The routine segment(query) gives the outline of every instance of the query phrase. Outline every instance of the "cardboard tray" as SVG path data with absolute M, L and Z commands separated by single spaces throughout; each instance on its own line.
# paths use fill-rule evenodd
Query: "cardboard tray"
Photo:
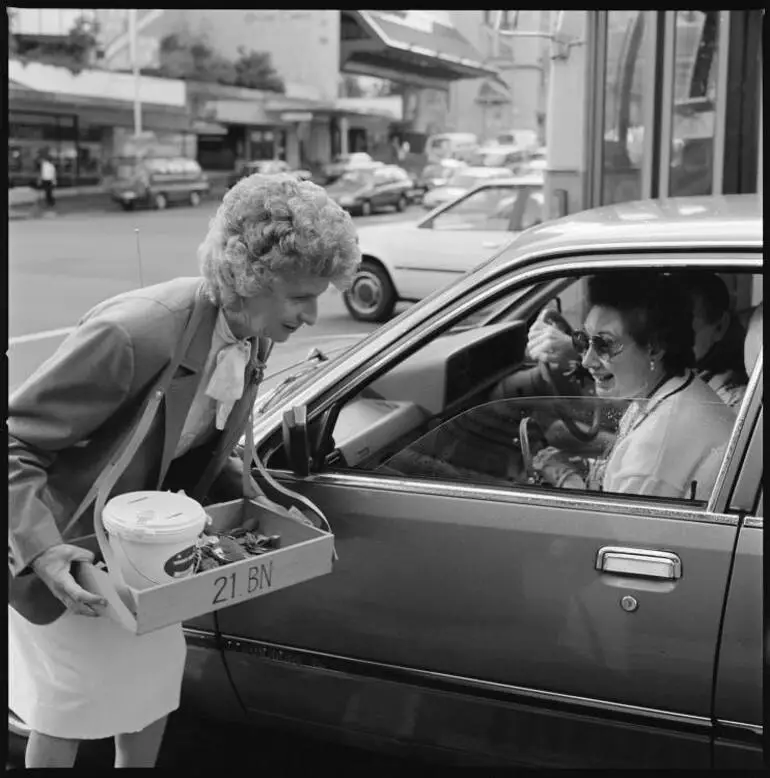
M 108 572 L 91 565 L 81 565 L 77 578 L 81 586 L 106 598 L 108 602 L 107 614 L 135 635 L 141 635 L 285 588 L 331 572 L 334 552 L 334 536 L 291 517 L 274 512 L 252 500 L 241 499 L 205 507 L 206 512 L 212 517 L 212 529 L 226 531 L 242 526 L 246 520 L 255 517 L 259 520 L 259 531 L 266 535 L 278 534 L 281 538 L 281 548 L 162 585 L 140 590 L 128 586 L 121 594 L 117 591 Z

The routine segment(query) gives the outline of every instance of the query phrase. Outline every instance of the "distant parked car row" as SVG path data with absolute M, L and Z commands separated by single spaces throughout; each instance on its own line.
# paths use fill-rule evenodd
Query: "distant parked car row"
M 154 157 L 145 159 L 119 158 L 112 161 L 113 175 L 106 180 L 108 190 L 113 199 L 119 203 L 124 210 L 131 210 L 137 205 L 147 205 L 163 210 L 170 204 L 176 202 L 185 202 L 196 207 L 201 201 L 202 197 L 210 191 L 210 184 L 207 176 L 195 160 L 179 157 Z

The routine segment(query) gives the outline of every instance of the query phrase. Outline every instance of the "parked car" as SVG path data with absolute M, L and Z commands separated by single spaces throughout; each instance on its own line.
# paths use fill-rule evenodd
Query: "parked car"
M 256 173 L 267 175 L 281 173 L 293 172 L 299 177 L 303 179 L 310 179 L 312 174 L 309 170 L 299 169 L 293 169 L 286 161 L 280 160 L 271 159 L 267 160 L 255 160 L 244 163 L 239 170 L 233 172 L 228 179 L 227 186 L 228 189 L 235 185 L 238 181 L 247 176 Z
M 455 275 L 468 271 L 521 231 L 539 223 L 544 220 L 543 181 L 541 177 L 513 178 L 509 176 L 505 179 L 490 179 L 450 203 L 417 221 L 383 225 L 366 225 L 358 230 L 359 240 L 364 262 L 350 289 L 342 297 L 349 312 L 357 320 L 381 322 L 389 319 L 398 300 L 420 300 L 434 290 L 449 283 Z
M 430 163 L 424 167 L 415 180 L 415 192 L 417 196 L 423 195 L 430 190 L 447 184 L 452 175 L 460 170 L 468 167 L 467 163 L 461 160 L 457 160 L 449 158 L 434 163 Z
M 380 167 L 349 170 L 334 182 L 326 187 L 327 193 L 342 207 L 352 212 L 367 216 L 384 207 L 391 206 L 398 211 L 404 211 L 413 197 L 414 184 L 410 176 L 400 167 L 393 165 L 384 165 Z
M 495 179 L 510 178 L 512 174 L 510 170 L 504 167 L 478 166 L 470 166 L 456 170 L 444 185 L 438 186 L 427 192 L 422 199 L 422 204 L 424 208 L 431 210 L 453 200 L 469 191 L 482 182 Z
M 531 158 L 531 153 L 521 146 L 513 145 L 502 145 L 496 144 L 480 148 L 476 153 L 473 159 L 474 166 L 493 167 L 506 167 L 510 174 L 518 175 L 524 172 L 525 166 Z
M 536 131 L 529 129 L 513 129 L 496 134 L 495 142 L 501 145 L 515 145 L 528 150 L 533 150 L 539 145 Z
M 479 145 L 477 136 L 473 133 L 455 132 L 449 132 L 432 135 L 426 140 L 425 151 L 429 162 L 436 162 L 447 158 L 469 161 Z
M 184 202 L 196 207 L 210 190 L 209 179 L 195 160 L 178 157 L 155 157 L 138 160 L 127 158 L 114 160 L 111 166 L 116 173 L 108 179 L 108 189 L 112 198 L 126 210 L 131 210 L 137 205 L 148 205 L 158 209 L 165 209 L 169 204 Z
M 706 499 L 657 498 L 578 490 L 566 492 L 529 481 L 517 432 L 522 414 L 548 417 L 547 441 L 578 456 L 596 455 L 618 435 L 616 422 L 588 397 L 574 412 L 599 407 L 602 423 L 593 439 L 579 440 L 558 422 L 573 406 L 566 397 L 490 399 L 491 389 L 510 372 L 526 368 L 526 329 L 545 306 L 559 308 L 577 324 L 584 307 L 584 276 L 653 267 L 662 272 L 709 269 L 723 272 L 740 308 L 763 300 L 763 224 L 761 199 L 754 195 L 628 203 L 579 213 L 528 231 L 483 264 L 330 360 L 304 362 L 270 397 L 260 394 L 253 434 L 261 460 L 280 483 L 308 497 L 325 512 L 334 532 L 338 559 L 331 574 L 185 623 L 188 650 L 182 706 L 188 713 L 224 722 L 248 720 L 259 734 L 264 723 L 300 728 L 372 749 L 399 749 L 445 762 L 505 767 L 652 769 L 763 768 L 763 352 L 746 360 L 751 377 L 714 485 Z M 307 426 L 283 431 L 291 409 L 304 409 Z M 9 715 L 12 733 L 24 725 Z
M 335 156 L 331 163 L 324 165 L 322 169 L 325 184 L 329 184 L 335 181 L 346 172 L 352 170 L 377 167 L 381 167 L 384 163 L 376 161 L 367 153 L 363 152 L 355 152 L 347 154 L 339 154 Z

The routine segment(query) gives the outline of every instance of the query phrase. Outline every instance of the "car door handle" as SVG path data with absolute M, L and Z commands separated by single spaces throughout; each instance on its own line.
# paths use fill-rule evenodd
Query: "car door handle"
M 497 248 L 502 244 L 499 242 L 490 241 L 486 241 L 482 243 L 482 247 L 485 248 L 492 249 Z
M 619 575 L 676 580 L 682 577 L 682 564 L 678 555 L 670 552 L 658 551 L 620 547 L 603 547 L 597 552 L 596 563 L 596 569 L 601 572 Z

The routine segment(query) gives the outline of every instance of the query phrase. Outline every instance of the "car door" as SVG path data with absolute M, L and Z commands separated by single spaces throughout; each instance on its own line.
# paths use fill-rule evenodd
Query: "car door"
M 390 172 L 386 170 L 376 170 L 373 176 L 373 183 L 371 200 L 374 207 L 379 208 L 390 204 L 392 185 L 392 178 Z
M 479 187 L 420 224 L 416 241 L 402 251 L 394 261 L 395 284 L 402 298 L 419 300 L 437 288 L 445 285 L 476 266 L 505 245 L 511 239 L 510 226 L 519 222 L 521 188 L 491 182 Z
M 721 617 L 739 521 L 713 496 L 708 504 L 586 492 L 562 493 L 536 488 L 513 488 L 461 478 L 394 475 L 372 470 L 326 466 L 304 480 L 281 468 L 274 473 L 287 485 L 314 500 L 331 520 L 340 557 L 331 575 L 219 613 L 229 671 L 246 709 L 389 738 L 542 766 L 577 767 L 709 767 L 711 763 L 713 677 Z M 431 328 L 412 327 L 389 350 L 346 374 L 334 391 L 337 398 L 370 386 L 365 377 L 397 369 L 399 355 L 447 347 L 430 337 Z M 536 289 L 521 293 L 509 330 L 523 350 L 524 322 L 535 314 Z M 751 398 L 744 402 L 728 449 L 733 462 L 743 457 L 742 435 Z M 649 256 L 596 258 L 597 267 L 649 263 Z M 428 370 L 421 379 L 401 383 L 422 392 L 435 371 Z M 459 317 L 450 310 L 440 315 L 433 331 Z M 461 359 L 453 386 L 474 369 Z M 494 300 L 489 286 L 487 295 L 474 291 L 479 307 Z M 309 419 L 327 406 L 310 401 Z M 398 410 L 400 398 L 379 395 Z M 688 258 L 662 259 L 655 262 L 685 264 Z M 717 492 L 729 487 L 727 471 Z M 470 311 L 458 300 L 454 310 Z M 501 351 L 488 348 L 487 359 Z

